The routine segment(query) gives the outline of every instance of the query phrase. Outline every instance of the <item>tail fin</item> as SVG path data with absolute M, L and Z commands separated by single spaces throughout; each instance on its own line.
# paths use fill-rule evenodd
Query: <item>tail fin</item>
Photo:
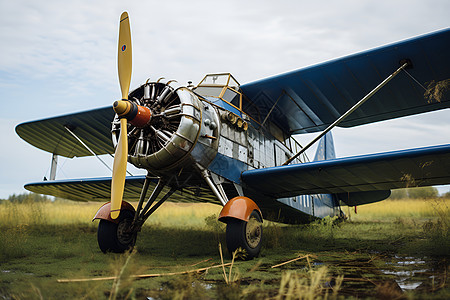
M 333 159 L 336 158 L 333 139 L 332 135 L 330 131 L 321 138 L 318 145 L 314 159 L 314 161 L 327 160 Z

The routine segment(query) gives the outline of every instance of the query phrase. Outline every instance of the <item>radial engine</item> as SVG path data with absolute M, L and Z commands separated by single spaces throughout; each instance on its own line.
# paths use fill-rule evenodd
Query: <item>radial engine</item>
M 170 86 L 171 81 L 167 83 L 155 82 L 147 82 L 129 94 L 129 101 L 117 101 L 114 105 L 124 105 L 122 113 L 117 113 L 112 125 L 113 141 L 116 145 L 120 130 L 119 115 L 128 118 L 128 161 L 138 168 L 142 168 L 157 176 L 163 176 L 167 174 L 173 174 L 174 170 L 191 166 L 195 163 L 205 167 L 210 163 L 217 153 L 220 123 L 219 113 L 216 108 L 204 101 L 189 89 L 184 87 L 176 89 Z

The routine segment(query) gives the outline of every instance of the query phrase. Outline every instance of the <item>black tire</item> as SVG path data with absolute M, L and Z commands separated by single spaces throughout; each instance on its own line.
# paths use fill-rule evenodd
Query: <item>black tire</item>
M 117 224 L 107 220 L 101 219 L 98 226 L 98 230 L 97 234 L 98 244 L 100 248 L 103 253 L 111 252 L 118 253 L 122 253 L 134 246 L 136 239 L 136 233 L 129 233 L 125 231 L 131 224 L 133 220 L 134 216 L 134 212 L 125 210 L 120 213 L 119 217 L 119 221 Z
M 258 212 L 255 209 L 251 214 L 248 222 L 237 219 L 230 219 L 227 224 L 226 233 L 226 238 L 227 246 L 228 250 L 231 255 L 240 247 L 245 253 L 244 259 L 252 259 L 258 256 L 260 252 L 262 244 L 262 220 Z

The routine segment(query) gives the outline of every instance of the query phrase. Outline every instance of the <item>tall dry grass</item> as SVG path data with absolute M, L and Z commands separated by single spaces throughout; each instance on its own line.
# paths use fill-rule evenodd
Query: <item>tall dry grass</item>
M 0 226 L 35 225 L 84 224 L 91 224 L 92 218 L 103 203 L 93 202 L 78 202 L 66 201 L 19 203 L 4 201 L 0 205 Z M 342 208 L 346 214 L 350 213 L 351 221 L 363 221 L 402 218 L 413 218 L 425 220 L 436 218 L 447 219 L 450 215 L 450 199 L 437 198 L 424 200 L 387 200 L 357 207 L 357 215 L 352 209 Z M 205 228 L 205 220 L 220 212 L 221 207 L 214 204 L 180 204 L 168 202 L 162 205 L 149 219 L 146 224 L 156 226 Z
M 387 200 L 358 207 L 357 214 L 351 212 L 350 220 L 363 224 L 382 222 L 386 224 L 398 225 L 405 231 L 412 231 L 418 234 L 422 234 L 425 239 L 415 245 L 412 243 L 410 247 L 421 250 L 429 255 L 448 255 L 450 247 L 450 199 L 440 198 L 432 198 L 434 199 L 416 200 L 411 200 L 407 199 L 401 200 Z
M 4 201 L 0 206 L 0 226 L 37 225 L 49 225 L 72 224 L 89 224 L 96 212 L 99 207 L 98 203 L 64 202 L 36 202 L 20 203 Z
M 4 201 L 0 206 L 0 226 L 37 225 L 88 224 L 97 224 L 91 222 L 95 214 L 102 204 L 97 202 L 77 202 L 67 201 L 43 202 L 19 203 Z M 205 223 L 204 219 L 208 216 L 220 212 L 220 206 L 212 204 L 178 204 L 169 202 L 162 205 L 149 219 L 146 224 L 151 225 L 174 227 L 187 227 L 200 228 L 204 227 Z M 137 203 L 132 203 L 136 207 Z
M 346 213 L 350 212 L 351 219 L 357 221 L 381 220 L 386 219 L 405 218 L 428 219 L 439 217 L 439 215 L 449 215 L 450 199 L 438 198 L 433 199 L 415 200 L 408 199 L 394 200 L 386 200 L 357 207 L 357 211 L 356 215 L 352 209 L 343 208 L 344 212 Z

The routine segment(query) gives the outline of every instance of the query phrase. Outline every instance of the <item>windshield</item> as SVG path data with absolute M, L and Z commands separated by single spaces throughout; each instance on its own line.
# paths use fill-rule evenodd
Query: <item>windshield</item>
M 230 73 L 223 73 L 221 74 L 210 74 L 206 75 L 203 79 L 198 85 L 199 86 L 220 86 L 225 87 L 223 86 L 228 86 L 232 88 L 237 89 L 239 88 L 239 84 Z
M 209 86 L 200 86 L 194 89 L 196 93 L 206 97 L 215 97 L 219 98 L 222 92 L 223 88 L 224 87 L 218 86 L 219 87 Z
M 244 104 L 242 94 L 240 90 L 240 85 L 230 73 L 222 73 L 220 74 L 210 74 L 206 75 L 203 79 L 197 86 L 194 90 L 197 94 L 207 97 L 214 97 L 222 100 L 230 104 L 236 108 L 242 111 L 245 109 L 249 115 L 253 115 L 256 120 L 260 121 L 258 108 L 246 99 Z

